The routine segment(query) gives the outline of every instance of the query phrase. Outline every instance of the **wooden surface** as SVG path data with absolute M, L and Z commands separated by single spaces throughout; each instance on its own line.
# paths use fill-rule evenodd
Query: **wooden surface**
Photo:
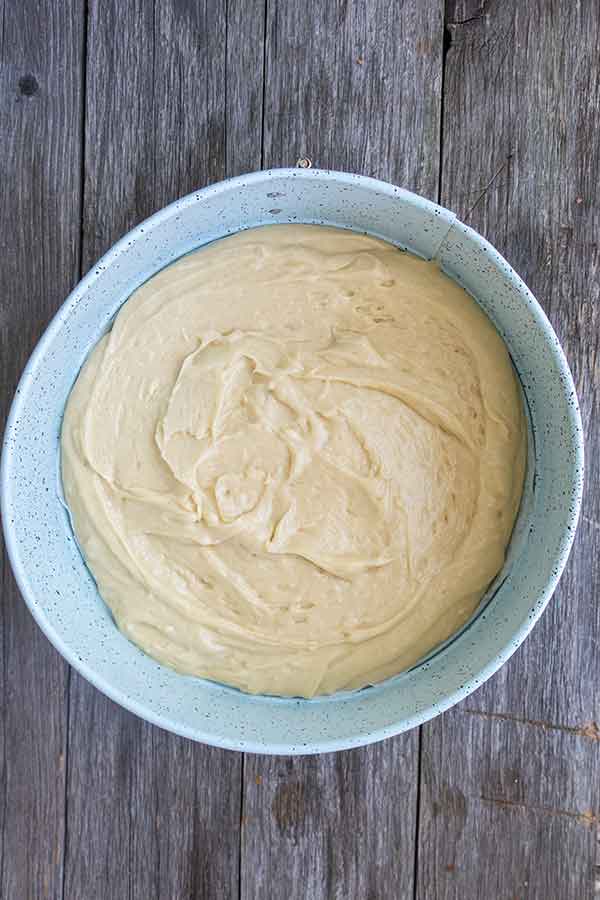
M 488 237 L 518 269 L 544 306 L 568 354 L 580 397 L 587 441 L 587 490 L 575 548 L 557 594 L 529 639 L 499 674 L 462 704 L 423 728 L 372 747 L 321 757 L 275 759 L 240 755 L 196 745 L 147 725 L 107 700 L 67 667 L 34 625 L 3 560 L 1 622 L 2 724 L 0 734 L 0 896 L 5 900 L 200 900 L 216 898 L 259 900 L 591 900 L 600 892 L 600 618 L 598 600 L 600 545 L 600 347 L 600 153 L 599 4 L 588 0 L 567 5 L 559 0 L 347 0 L 300 4 L 289 0 L 0 0 L 0 242 L 1 404 L 4 417 L 20 372 L 37 338 L 74 283 L 122 232 L 173 198 L 230 174 L 312 158 L 314 163 L 387 178 L 446 204 Z
M 84 14 L 80 0 L 70 0 L 58 6 L 53 0 L 42 0 L 34 5 L 0 1 L 0 323 L 0 404 L 3 424 L 18 377 L 34 345 L 61 300 L 78 279 L 81 202 L 81 121 Z M 61 896 L 65 853 L 65 807 L 67 762 L 68 668 L 34 624 L 16 588 L 3 550 L 1 620 L 2 638 L 2 720 L 0 726 L 0 895 L 3 900 Z M 43 35 L 38 27 L 41 20 L 45 22 Z

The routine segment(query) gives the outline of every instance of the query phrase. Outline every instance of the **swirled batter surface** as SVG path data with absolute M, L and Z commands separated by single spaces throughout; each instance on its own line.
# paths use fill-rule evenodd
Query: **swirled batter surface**
M 503 341 L 475 302 L 435 266 L 372 238 L 321 226 L 262 227 L 217 242 L 168 266 L 134 293 L 88 359 L 69 398 L 62 433 L 62 479 L 80 547 L 121 631 L 153 657 L 182 672 L 208 677 L 253 692 L 307 696 L 370 684 L 405 669 L 464 624 L 503 562 L 522 491 L 526 433 L 516 379 Z

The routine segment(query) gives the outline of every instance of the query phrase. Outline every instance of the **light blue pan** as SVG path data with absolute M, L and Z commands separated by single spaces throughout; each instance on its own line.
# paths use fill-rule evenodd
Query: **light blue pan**
M 520 278 L 490 244 L 444 209 L 402 189 L 366 177 L 319 170 L 280 169 L 235 178 L 194 193 L 160 211 L 119 241 L 97 264 L 70 295 L 39 342 L 22 376 L 7 423 L 1 473 L 1 500 L 6 543 L 19 587 L 38 624 L 66 660 L 107 696 L 150 722 L 193 739 L 226 748 L 267 753 L 313 753 L 359 746 L 408 730 L 444 711 L 476 689 L 505 662 L 529 633 L 551 596 L 568 557 L 577 522 L 582 492 L 583 454 L 581 422 L 572 378 L 560 345 L 540 306 Z M 66 399 L 83 361 L 132 291 L 157 271 L 190 250 L 238 230 L 265 223 L 320 223 L 372 234 L 428 259 L 437 257 L 446 272 L 468 290 L 491 317 L 506 342 L 520 378 L 530 419 L 530 454 L 525 495 L 506 566 L 476 616 L 461 633 L 412 670 L 371 688 L 314 700 L 249 696 L 219 684 L 178 674 L 147 657 L 117 630 L 77 549 L 58 486 L 59 433 Z

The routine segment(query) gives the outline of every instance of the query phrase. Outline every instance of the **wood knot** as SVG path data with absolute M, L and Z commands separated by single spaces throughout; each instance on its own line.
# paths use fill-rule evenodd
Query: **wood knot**
M 306 816 L 305 788 L 303 783 L 299 781 L 294 781 L 281 785 L 277 790 L 273 799 L 271 807 L 273 816 L 280 831 L 285 832 L 293 831 L 298 826 L 302 824 Z
M 19 93 L 23 96 L 30 97 L 35 95 L 39 90 L 39 86 L 36 78 L 31 74 L 26 74 L 19 79 L 18 86 Z

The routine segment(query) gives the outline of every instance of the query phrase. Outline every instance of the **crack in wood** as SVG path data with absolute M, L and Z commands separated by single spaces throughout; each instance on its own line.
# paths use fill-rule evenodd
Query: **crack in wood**
M 522 724 L 547 730 L 554 730 L 563 732 L 595 741 L 600 741 L 600 728 L 596 722 L 592 721 L 579 726 L 571 726 L 552 723 L 542 720 L 538 720 L 521 717 L 506 713 L 495 713 L 470 709 L 466 708 L 461 711 L 470 715 L 487 719 L 504 721 Z
M 509 153 L 504 162 L 492 176 L 486 185 L 483 189 L 473 205 L 469 209 L 465 216 L 465 222 L 466 222 L 500 175 L 507 169 L 513 156 L 513 153 Z
M 462 20 L 458 20 L 447 23 L 447 27 L 452 28 L 468 25 L 474 22 L 480 21 L 481 19 L 485 18 L 485 14 L 479 14 L 474 16 L 466 18 Z
M 479 21 L 483 20 L 487 18 L 487 9 L 489 0 L 483 0 L 479 11 L 473 15 L 465 17 L 464 19 L 458 19 L 446 22 L 447 27 L 453 28 L 466 26 Z
M 479 799 L 484 802 L 503 807 L 519 810 L 525 812 L 530 812 L 539 813 L 552 816 L 564 816 L 574 820 L 585 826 L 590 827 L 596 826 L 600 822 L 600 818 L 591 810 L 580 812 L 551 807 L 533 805 L 520 801 L 509 800 L 504 798 L 492 797 L 481 795 Z

